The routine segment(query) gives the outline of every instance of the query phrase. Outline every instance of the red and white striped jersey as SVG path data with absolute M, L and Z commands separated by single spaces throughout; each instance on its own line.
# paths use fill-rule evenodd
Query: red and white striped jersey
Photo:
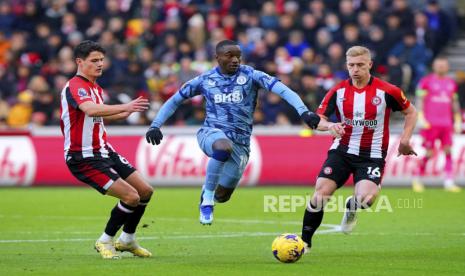
M 337 116 L 344 124 L 345 133 L 342 137 L 334 139 L 333 143 L 330 149 L 334 149 L 359 156 L 374 158 L 385 158 L 389 143 L 389 118 L 391 110 L 396 111 L 404 110 L 410 106 L 410 102 L 399 88 L 393 85 L 372 76 L 369 82 L 364 88 L 359 89 L 352 85 L 351 79 L 345 80 L 334 87 L 328 92 L 316 112 L 329 118 L 335 111 Z
M 64 144 L 65 158 L 68 153 L 81 154 L 83 158 L 97 156 L 108 157 L 109 151 L 115 151 L 107 141 L 107 136 L 102 117 L 89 117 L 84 112 L 79 109 L 79 105 L 87 101 L 92 101 L 98 104 L 103 104 L 103 89 L 97 84 L 91 82 L 82 76 L 76 75 L 67 82 L 61 93 L 61 120 L 60 124 L 62 132 L 64 136 Z

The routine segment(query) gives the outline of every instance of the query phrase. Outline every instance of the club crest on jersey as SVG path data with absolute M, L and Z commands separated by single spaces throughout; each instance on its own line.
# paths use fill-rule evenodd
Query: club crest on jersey
M 323 171 L 324 174 L 328 175 L 332 174 L 332 168 L 328 166 L 324 168 Z
M 208 83 L 209 86 L 215 86 L 215 84 L 216 84 L 214 80 L 210 79 L 209 79 L 207 83 Z
M 354 113 L 354 117 L 361 118 L 365 117 L 364 116 L 364 112 L 357 111 L 355 112 Z
M 86 98 L 90 98 L 90 97 L 87 92 L 84 88 L 79 88 L 77 93 L 81 100 Z
M 380 97 L 376 96 L 374 96 L 371 101 L 372 104 L 376 106 L 380 105 L 382 101 Z
M 241 75 L 239 77 L 238 75 L 237 81 L 236 79 L 237 84 L 242 85 L 246 83 L 247 82 L 247 78 L 245 76 Z

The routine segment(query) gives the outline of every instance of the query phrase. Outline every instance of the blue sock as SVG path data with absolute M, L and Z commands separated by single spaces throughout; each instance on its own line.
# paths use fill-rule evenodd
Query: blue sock
M 225 163 L 212 158 L 211 158 L 208 163 L 206 173 L 206 178 L 205 183 L 203 187 L 203 196 L 202 205 L 213 205 L 214 201 L 214 194 L 218 181 L 218 180 L 223 169 Z

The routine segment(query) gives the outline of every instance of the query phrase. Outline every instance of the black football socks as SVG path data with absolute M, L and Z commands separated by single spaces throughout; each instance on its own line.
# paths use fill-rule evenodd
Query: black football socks
M 123 230 L 126 233 L 131 234 L 135 233 L 137 226 L 139 223 L 145 211 L 147 205 L 150 200 L 150 198 L 145 200 L 140 200 L 139 205 L 137 206 L 132 214 L 130 214 L 127 220 L 124 225 Z
M 349 200 L 347 200 L 346 204 L 346 208 L 350 210 L 348 211 L 354 212 L 358 209 L 366 209 L 370 207 L 371 206 L 367 203 L 361 203 L 359 199 L 358 200 L 355 196 L 351 196 Z
M 318 207 L 320 208 L 314 207 L 310 201 L 305 211 L 303 219 L 302 236 L 302 240 L 307 243 L 308 247 L 311 247 L 311 241 L 314 234 L 317 229 L 320 225 L 322 221 L 324 212 L 322 207 Z
M 118 231 L 127 220 L 134 212 L 137 207 L 132 207 L 121 201 L 119 201 L 116 206 L 112 209 L 111 214 L 109 221 L 108 221 L 105 229 L 105 233 L 110 236 L 115 236 Z

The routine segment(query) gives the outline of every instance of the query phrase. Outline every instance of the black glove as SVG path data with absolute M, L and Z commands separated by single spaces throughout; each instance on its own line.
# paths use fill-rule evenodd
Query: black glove
M 152 144 L 153 145 L 158 145 L 163 138 L 163 135 L 159 128 L 155 127 L 150 127 L 148 131 L 146 133 L 146 138 L 147 142 Z
M 312 129 L 316 129 L 317 128 L 321 118 L 320 117 L 320 116 L 312 112 L 308 111 L 306 111 L 301 115 L 301 119 Z

